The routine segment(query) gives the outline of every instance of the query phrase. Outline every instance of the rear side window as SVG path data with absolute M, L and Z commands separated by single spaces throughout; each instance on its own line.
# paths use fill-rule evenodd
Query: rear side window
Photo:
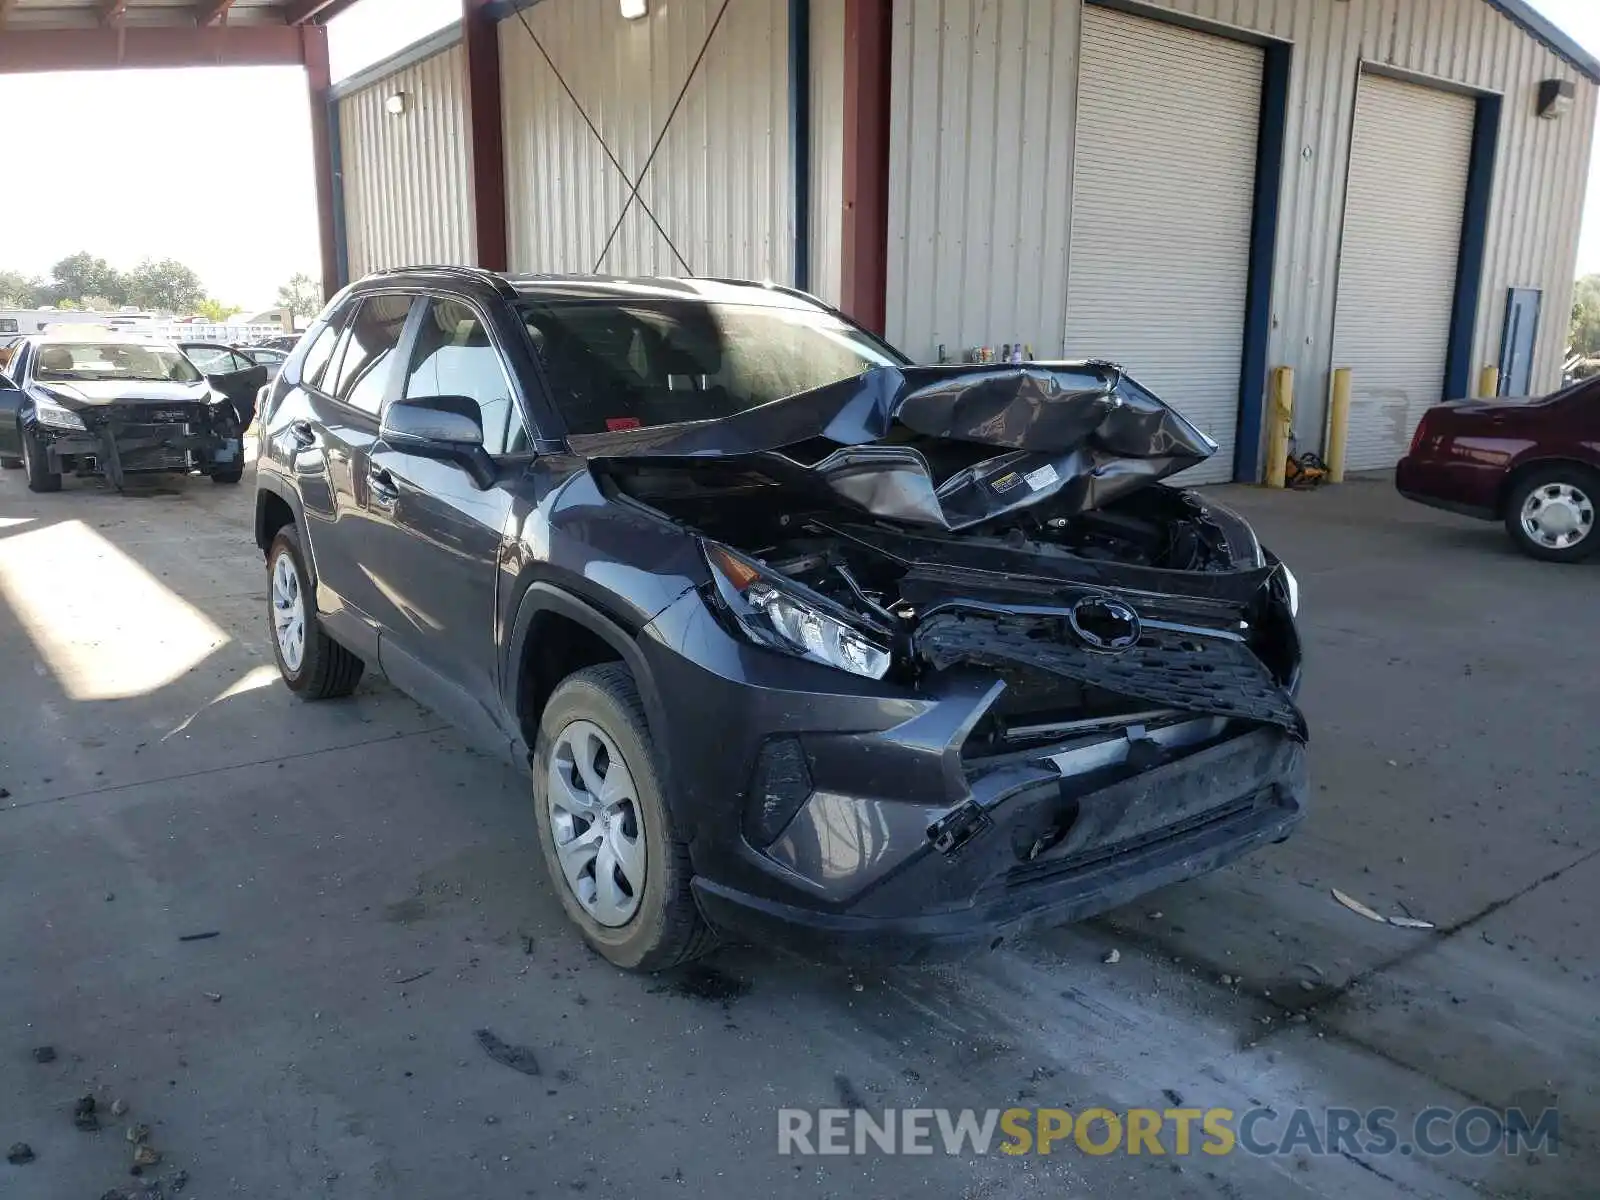
M 413 299 L 405 295 L 379 295 L 364 300 L 349 325 L 342 348 L 328 374 L 333 383 L 324 382 L 324 389 L 346 404 L 375 416 L 379 412 L 392 370 L 394 357 Z
M 332 357 L 342 329 L 341 313 L 335 316 L 320 332 L 308 348 L 300 368 L 301 383 L 311 387 L 321 387 L 323 373 Z

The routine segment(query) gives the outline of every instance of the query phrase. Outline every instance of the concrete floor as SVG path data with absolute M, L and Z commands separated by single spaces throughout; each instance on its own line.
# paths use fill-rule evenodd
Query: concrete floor
M 122 498 L 70 480 L 63 495 L 33 497 L 10 471 L 0 484 L 0 802 L 0 1143 L 29 1142 L 37 1161 L 0 1168 L 0 1196 L 90 1198 L 131 1183 L 123 1124 L 145 1122 L 164 1157 L 157 1179 L 188 1171 L 187 1196 L 399 1198 L 601 1195 L 1327 1197 L 1600 1196 L 1600 945 L 1592 926 L 1600 885 L 1600 807 L 1595 804 L 1600 645 L 1590 634 L 1600 567 L 1551 568 L 1516 557 L 1498 529 L 1405 505 L 1381 482 L 1297 495 L 1225 489 L 1302 579 L 1317 810 L 1293 842 L 1102 919 L 939 970 L 852 974 L 735 947 L 679 978 L 630 978 L 589 955 L 568 930 L 537 864 L 525 781 L 469 749 L 428 712 L 370 679 L 351 702 L 306 706 L 277 684 L 266 642 L 263 569 L 249 532 L 252 492 L 193 480 Z M 1557 1156 L 1114 1156 L 785 1158 L 776 1154 L 779 1107 L 1175 1106 L 1392 1108 L 1401 1120 L 1428 1106 L 1560 1104 L 1562 1145 Z M 1433 933 L 1376 925 L 1334 903 L 1328 888 L 1438 923 Z M 528 1077 L 489 1060 L 473 1037 L 480 1028 L 534 1051 L 541 1074 Z M 96 1135 L 73 1129 L 72 1101 L 87 1092 L 132 1108 Z M 37 1065 L 30 1050 L 48 1043 L 59 1058 Z

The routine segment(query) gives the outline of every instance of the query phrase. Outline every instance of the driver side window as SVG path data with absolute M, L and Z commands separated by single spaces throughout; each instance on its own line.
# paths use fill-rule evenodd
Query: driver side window
M 486 451 L 493 456 L 526 452 L 528 441 L 500 355 L 475 311 L 460 302 L 432 298 L 423 316 L 405 383 L 404 397 L 411 400 L 438 397 L 465 397 L 476 403 L 480 414 Z

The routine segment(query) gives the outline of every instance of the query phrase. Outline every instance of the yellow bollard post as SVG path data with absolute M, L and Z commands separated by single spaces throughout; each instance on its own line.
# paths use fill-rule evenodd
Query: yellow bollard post
M 1493 365 L 1485 365 L 1480 373 L 1478 394 L 1479 398 L 1497 398 L 1499 391 L 1499 369 Z
M 1266 487 L 1283 489 L 1286 482 L 1286 468 L 1292 419 L 1293 387 L 1293 368 L 1284 366 L 1273 369 L 1268 415 L 1267 459 L 1265 481 Z
M 1329 483 L 1343 483 L 1345 475 L 1345 462 L 1352 381 L 1352 372 L 1350 368 L 1339 368 L 1334 371 L 1330 404 L 1326 456 Z

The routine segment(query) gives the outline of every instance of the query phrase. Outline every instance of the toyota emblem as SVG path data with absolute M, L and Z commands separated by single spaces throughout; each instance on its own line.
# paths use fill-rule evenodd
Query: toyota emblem
M 1068 620 L 1073 631 L 1089 649 L 1110 653 L 1121 653 L 1135 646 L 1141 638 L 1142 628 L 1138 614 L 1128 605 L 1112 597 L 1094 596 L 1078 600 L 1070 610 Z

